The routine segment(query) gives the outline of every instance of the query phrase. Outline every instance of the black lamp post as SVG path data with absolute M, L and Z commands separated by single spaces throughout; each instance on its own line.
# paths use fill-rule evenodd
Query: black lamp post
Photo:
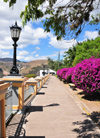
M 21 26 L 20 28 L 17 24 L 17 22 L 15 22 L 15 25 L 10 27 L 11 35 L 12 38 L 14 42 L 13 47 L 14 47 L 13 58 L 13 66 L 11 70 L 10 71 L 10 75 L 14 76 L 18 76 L 19 75 L 19 71 L 16 64 L 16 50 L 17 46 L 18 46 L 16 42 L 19 40 L 20 35 L 21 31 Z

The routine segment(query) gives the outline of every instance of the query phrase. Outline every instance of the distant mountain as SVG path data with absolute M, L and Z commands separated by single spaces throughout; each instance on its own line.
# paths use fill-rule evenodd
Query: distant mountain
M 12 62 L 13 60 L 13 58 L 0 58 L 0 62 Z M 20 62 L 18 59 L 17 62 Z
M 34 60 L 30 62 L 24 63 L 23 64 L 23 68 L 22 66 L 21 73 L 23 74 L 27 74 L 31 71 L 32 71 L 34 67 L 43 66 L 43 64 L 46 65 L 48 65 L 48 60 L 42 59 L 38 60 Z
M 22 62 L 18 60 L 17 63 L 19 69 L 21 74 L 27 74 L 32 71 L 34 67 L 42 66 L 41 67 L 44 65 L 42 64 L 47 65 L 48 65 L 48 60 L 44 60 L 40 59 L 42 60 L 36 60 L 29 62 Z M 13 59 L 11 58 L 0 58 L 0 68 L 2 68 L 5 75 L 6 74 L 8 73 L 9 74 L 11 67 L 12 69 L 13 63 Z

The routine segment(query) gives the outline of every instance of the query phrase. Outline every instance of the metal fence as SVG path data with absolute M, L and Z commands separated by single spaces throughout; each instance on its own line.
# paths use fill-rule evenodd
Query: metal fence
M 11 84 L 10 87 L 9 86 L 5 95 L 5 103 L 6 101 L 5 108 L 5 114 L 6 122 L 12 114 L 12 113 L 16 112 L 13 110 L 13 106 L 18 106 L 19 102 L 19 101 L 18 97 L 19 99 L 18 94 L 18 88 L 17 87 L 13 87 Z M 26 101 L 29 96 L 33 93 L 34 93 L 34 86 L 30 85 L 26 85 L 24 88 L 24 101 Z
M 24 102 L 33 92 L 34 94 L 34 86 L 29 85 L 25 85 L 27 86 L 24 88 Z
M 38 81 L 37 86 L 39 89 L 40 87 L 40 81 Z
M 5 115 L 7 121 L 10 116 L 11 116 L 12 112 L 12 99 L 13 95 L 12 90 L 12 86 L 10 86 L 10 88 L 9 86 L 5 95 L 5 103 L 6 101 L 5 108 Z

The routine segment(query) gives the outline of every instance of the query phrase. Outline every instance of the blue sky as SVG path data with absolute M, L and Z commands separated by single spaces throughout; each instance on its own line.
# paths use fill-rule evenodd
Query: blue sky
M 32 22 L 30 22 L 23 28 L 22 29 L 21 35 L 19 40 L 18 42 L 17 55 L 17 59 L 23 61 L 31 61 L 37 59 L 45 59 L 48 57 L 49 57 L 55 60 L 58 58 L 58 52 L 60 52 L 61 56 L 61 58 L 63 58 L 64 52 L 74 45 L 78 42 L 77 41 L 81 42 L 87 39 L 95 39 L 98 35 L 98 34 L 97 30 L 94 29 L 99 28 L 100 28 L 100 23 L 98 26 L 94 25 L 91 26 L 91 25 L 86 24 L 85 27 L 79 37 L 75 40 L 74 39 L 70 40 L 65 40 L 57 41 L 55 36 L 54 36 L 53 32 L 48 33 L 44 32 L 43 24 L 42 24 L 40 20 Z M 11 57 L 13 57 L 13 45 L 12 47 L 13 42 L 11 38 L 9 26 L 10 26 L 14 25 L 15 21 L 17 21 L 19 26 L 22 26 L 21 20 L 19 16 L 21 11 L 23 10 L 27 1 L 28 0 L 16 0 L 18 1 L 16 5 L 12 8 L 9 8 L 8 4 L 3 2 L 3 0 L 1 0 L 0 3 L 0 54 L 0 58 Z M 98 11 L 94 11 L 94 13 L 92 14 L 94 14 Z M 57 0 L 60 1 L 62 0 Z

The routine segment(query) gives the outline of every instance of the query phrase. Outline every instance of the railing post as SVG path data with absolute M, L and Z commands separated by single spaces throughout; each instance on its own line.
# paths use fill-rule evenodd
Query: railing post
M 6 134 L 5 125 L 5 94 L 7 90 L 7 88 L 8 88 L 10 84 L 8 83 L 2 83 L 4 84 L 0 84 L 0 138 L 6 138 Z
M 18 87 L 19 100 L 19 109 L 22 109 L 24 104 L 24 86 L 23 85 Z
M 1 136 L 5 138 L 6 136 L 5 123 L 5 98 L 1 100 L 1 113 L 2 123 L 1 121 L 2 127 L 2 132 Z
M 37 93 L 37 83 L 34 87 L 35 96 Z
M 40 88 L 42 88 L 42 80 L 40 80 Z

